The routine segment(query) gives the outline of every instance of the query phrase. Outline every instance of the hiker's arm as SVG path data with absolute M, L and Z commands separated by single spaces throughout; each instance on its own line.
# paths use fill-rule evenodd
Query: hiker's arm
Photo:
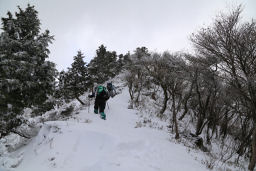
M 90 95 L 89 93 L 88 97 L 90 98 L 95 97 L 95 93 L 94 92 Z
M 109 92 L 106 92 L 105 100 L 107 101 L 110 97 L 110 96 Z
M 87 96 L 90 98 L 95 97 L 95 93 L 97 90 L 96 86 L 95 89 L 90 96 L 90 94 Z

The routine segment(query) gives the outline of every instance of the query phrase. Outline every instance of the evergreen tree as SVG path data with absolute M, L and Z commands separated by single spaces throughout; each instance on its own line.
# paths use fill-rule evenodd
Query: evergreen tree
M 68 100 L 76 98 L 80 103 L 84 105 L 84 103 L 80 100 L 79 96 L 83 94 L 88 89 L 89 85 L 88 77 L 88 73 L 87 69 L 86 64 L 83 59 L 84 57 L 81 51 L 78 51 L 78 52 L 77 56 L 74 56 L 74 61 L 71 66 L 72 67 L 67 69 L 69 70 L 66 72 L 62 71 L 60 74 L 59 81 L 59 86 L 62 96 L 66 100 Z
M 19 12 L 15 13 L 16 18 L 14 18 L 10 12 L 7 13 L 8 17 L 6 18 L 2 18 L 3 31 L 0 36 L 0 87 L 1 91 L 0 100 L 0 132 L 2 137 L 15 130 L 14 129 L 21 124 L 21 119 L 22 110 L 26 107 L 38 106 L 46 101 L 49 95 L 53 94 L 55 87 L 55 79 L 56 73 L 55 64 L 45 60 L 49 55 L 48 45 L 53 40 L 53 36 L 49 36 L 49 31 L 47 30 L 42 34 L 40 34 L 40 21 L 37 16 L 38 14 L 33 6 L 28 5 L 24 11 L 19 7 Z
M 117 59 L 117 55 L 115 51 L 111 52 L 107 51 L 105 46 L 103 45 L 101 45 L 97 51 L 96 49 L 96 57 L 93 58 L 95 59 L 92 59 L 88 66 L 89 73 L 91 77 L 91 82 L 94 83 L 103 83 L 109 79 L 114 77 L 118 72 L 118 66 Z

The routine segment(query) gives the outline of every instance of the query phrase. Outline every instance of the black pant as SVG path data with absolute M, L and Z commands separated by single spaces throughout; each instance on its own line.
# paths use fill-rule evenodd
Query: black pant
M 102 111 L 103 113 L 106 105 L 106 100 L 96 97 L 94 107 L 95 110 L 98 110 L 99 109 L 100 114 Z

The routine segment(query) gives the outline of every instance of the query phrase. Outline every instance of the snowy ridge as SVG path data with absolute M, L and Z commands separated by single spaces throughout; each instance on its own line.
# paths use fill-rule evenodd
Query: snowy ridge
M 92 99 L 90 108 L 84 108 L 71 118 L 66 121 L 49 121 L 44 123 L 39 133 L 28 145 L 16 152 L 22 155 L 22 161 L 16 168 L 8 169 L 15 171 L 72 171 L 129 171 L 127 170 L 139 171 L 144 170 L 151 171 L 188 170 L 197 171 L 206 170 L 205 166 L 197 161 L 189 154 L 184 146 L 169 141 L 169 135 L 166 131 L 148 128 L 146 127 L 136 128 L 136 123 L 139 119 L 136 110 L 127 109 L 129 98 L 128 88 L 124 88 L 122 92 L 113 98 L 109 100 L 105 110 L 107 115 L 106 121 L 100 119 L 99 115 L 93 114 L 93 101 Z

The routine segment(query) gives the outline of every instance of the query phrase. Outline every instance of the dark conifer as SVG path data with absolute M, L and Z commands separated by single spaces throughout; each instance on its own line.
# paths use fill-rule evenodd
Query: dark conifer
M 88 74 L 86 64 L 83 59 L 84 57 L 81 51 L 78 51 L 78 53 L 75 57 L 74 55 L 74 60 L 70 69 L 69 67 L 67 72 L 62 71 L 60 74 L 59 81 L 59 85 L 60 91 L 65 100 L 70 100 L 75 98 L 82 104 L 84 104 L 80 98 L 78 97 L 80 96 L 88 89 L 89 85 Z
M 43 34 L 39 34 L 40 30 L 40 21 L 38 18 L 38 14 L 33 6 L 28 5 L 26 9 L 24 10 L 19 7 L 19 12 L 15 13 L 16 18 L 9 12 L 7 13 L 8 17 L 6 18 L 2 18 L 3 31 L 0 36 L 0 87 L 1 91 L 0 100 L 0 130 L 1 136 L 3 136 L 14 130 L 13 129 L 21 124 L 21 118 L 22 112 L 25 107 L 33 107 L 38 106 L 45 102 L 54 91 L 55 87 L 55 79 L 56 73 L 55 64 L 46 60 L 49 54 L 48 45 L 53 40 L 53 36 L 49 36 L 49 32 L 47 29 Z

